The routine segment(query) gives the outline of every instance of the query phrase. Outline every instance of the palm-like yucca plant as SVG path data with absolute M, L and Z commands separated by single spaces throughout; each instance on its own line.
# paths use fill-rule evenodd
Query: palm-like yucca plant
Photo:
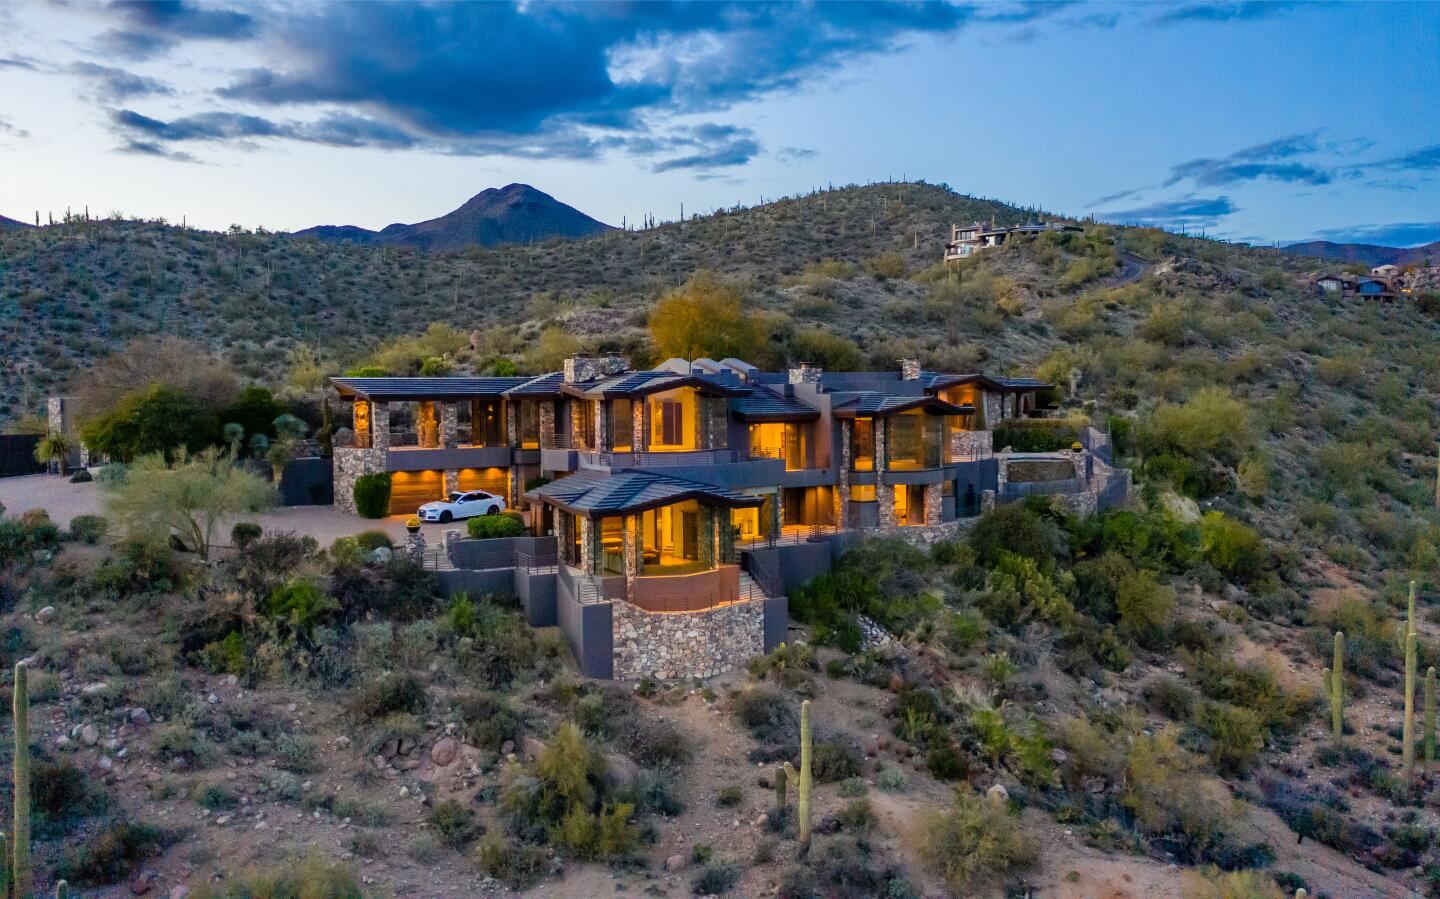
M 56 464 L 59 470 L 59 474 L 63 476 L 66 471 L 66 463 L 71 447 L 69 438 L 62 432 L 58 430 L 50 430 L 38 442 L 34 451 L 34 456 L 37 462 L 46 465 Z

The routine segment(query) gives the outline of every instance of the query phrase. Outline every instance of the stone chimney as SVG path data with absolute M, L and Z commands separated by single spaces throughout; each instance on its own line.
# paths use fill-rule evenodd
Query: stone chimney
M 815 385 L 819 383 L 823 374 L 823 368 L 802 361 L 797 367 L 793 367 L 788 370 L 788 383 L 793 386 L 802 384 Z
M 921 368 L 919 360 L 912 358 L 899 359 L 900 364 L 901 380 L 907 381 L 920 379 Z
M 602 378 L 621 374 L 629 371 L 629 362 L 626 357 L 615 355 L 597 357 L 586 354 L 577 354 L 564 361 L 564 382 L 568 384 L 589 382 Z

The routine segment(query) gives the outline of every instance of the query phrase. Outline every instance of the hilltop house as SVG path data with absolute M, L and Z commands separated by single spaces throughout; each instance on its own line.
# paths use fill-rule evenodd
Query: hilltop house
M 785 639 L 785 591 L 828 569 L 832 554 L 856 534 L 884 528 L 926 541 L 945 536 L 988 504 L 1036 493 L 1064 493 L 1084 511 L 1123 496 L 1129 481 L 1089 449 L 1020 459 L 993 451 L 991 429 L 1004 419 L 1034 415 L 1046 384 L 1036 379 L 928 372 L 912 359 L 890 372 L 826 372 L 811 364 L 772 374 L 736 359 L 671 360 L 649 371 L 633 371 L 622 358 L 576 356 L 560 371 L 535 377 L 333 378 L 335 390 L 352 404 L 353 431 L 334 439 L 335 501 L 354 511 L 353 486 L 360 474 L 392 473 L 391 514 L 404 514 L 453 490 L 482 489 L 505 496 L 510 507 L 524 509 L 533 536 L 496 557 L 493 542 L 446 537 L 447 578 L 471 591 L 514 591 L 533 625 L 561 625 L 587 675 L 618 678 L 701 676 L 731 667 Z M 1060 469 L 1060 478 L 1026 478 L 1024 461 Z M 506 569 L 496 577 L 477 568 Z
M 1379 277 L 1353 276 L 1346 274 L 1324 274 L 1315 279 L 1314 284 L 1324 293 L 1345 298 L 1360 297 L 1368 299 L 1391 300 L 1396 299 L 1396 292 L 1390 280 Z
M 1053 231 L 1081 231 L 1080 226 L 1062 222 L 1041 222 L 1010 226 L 997 226 L 992 222 L 989 226 L 979 221 L 966 226 L 952 225 L 952 239 L 946 244 L 944 258 L 945 262 L 968 258 L 983 249 L 1000 246 L 1010 237 L 1021 235 L 1032 235 Z

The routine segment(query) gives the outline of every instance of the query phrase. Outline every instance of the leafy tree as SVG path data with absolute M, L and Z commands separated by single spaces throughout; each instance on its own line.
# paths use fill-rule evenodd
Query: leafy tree
M 221 430 L 216 415 L 197 398 L 175 387 L 157 383 L 126 396 L 109 412 L 92 420 L 81 429 L 82 440 L 93 450 L 125 463 L 150 454 L 171 455 L 177 448 L 196 452 L 210 445 Z
M 226 519 L 263 510 L 274 503 L 274 491 L 265 481 L 231 462 L 214 447 L 195 454 L 181 451 L 173 463 L 168 463 L 159 452 L 137 458 L 122 481 L 106 485 L 106 506 L 108 517 L 122 525 L 133 540 L 152 542 L 176 535 L 205 559 L 216 530 Z
M 584 347 L 580 340 L 558 325 L 551 325 L 542 330 L 534 346 L 524 356 L 524 367 L 531 372 L 544 372 L 559 369 L 566 358 L 582 351 Z
M 731 356 L 748 360 L 760 357 L 766 338 L 754 315 L 746 313 L 743 288 L 703 270 L 695 274 L 686 284 L 657 303 L 648 320 L 652 336 L 660 356 L 692 359 L 707 356 L 718 359 Z
M 221 419 L 226 422 L 239 423 L 247 434 L 265 434 L 271 436 L 275 434 L 274 423 L 278 417 L 286 412 L 285 407 L 276 400 L 269 389 L 258 385 L 251 385 L 243 390 L 237 400 L 222 413 Z
M 811 362 L 829 370 L 848 371 L 863 370 L 868 362 L 865 355 L 854 341 L 826 329 L 817 327 L 796 332 L 789 340 L 789 357 L 791 362 Z
M 77 420 L 83 424 L 109 413 L 135 392 L 134 385 L 163 384 L 192 399 L 202 408 L 214 410 L 225 409 L 236 401 L 240 388 L 232 366 L 215 357 L 205 345 L 177 338 L 147 338 L 137 339 L 98 362 L 70 386 Z
M 222 436 L 229 448 L 232 460 L 239 458 L 240 449 L 245 436 L 244 426 L 236 422 L 229 422 L 223 426 Z
M 53 463 L 57 465 L 59 474 L 63 476 L 66 470 L 66 463 L 71 447 L 69 438 L 62 432 L 58 430 L 50 430 L 37 444 L 34 451 L 34 456 L 37 462 L 48 466 Z

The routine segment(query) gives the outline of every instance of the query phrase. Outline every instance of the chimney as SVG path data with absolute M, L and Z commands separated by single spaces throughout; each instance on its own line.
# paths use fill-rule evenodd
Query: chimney
M 919 379 L 921 371 L 920 363 L 918 359 L 910 358 L 899 359 L 900 364 L 901 380 L 910 381 Z
M 793 385 L 807 384 L 814 385 L 819 383 L 823 372 L 822 368 L 803 361 L 797 367 L 793 367 L 788 370 L 788 384 Z
M 575 354 L 564 361 L 564 382 L 568 384 L 585 383 L 604 377 L 608 377 L 624 373 L 630 370 L 629 361 L 625 356 L 609 355 L 597 357 L 586 354 Z

